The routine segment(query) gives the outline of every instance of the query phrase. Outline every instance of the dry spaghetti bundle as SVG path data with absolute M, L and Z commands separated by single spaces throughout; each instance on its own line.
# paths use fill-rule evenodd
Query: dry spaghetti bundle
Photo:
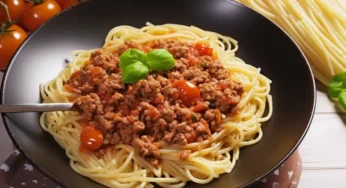
M 307 57 L 312 68 L 315 78 L 317 79 L 325 85 L 327 85 L 330 79 L 336 74 L 346 71 L 346 1 L 342 0 L 238 0 L 238 1 L 262 14 L 283 28 L 297 43 Z

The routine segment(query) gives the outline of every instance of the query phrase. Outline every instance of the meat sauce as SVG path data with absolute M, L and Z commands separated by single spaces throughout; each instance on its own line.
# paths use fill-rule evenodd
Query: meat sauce
M 217 58 L 213 57 L 213 49 L 204 44 L 192 44 L 170 39 L 152 41 L 144 45 L 139 45 L 132 41 L 123 43 L 116 52 L 108 52 L 97 50 L 92 53 L 89 62 L 77 72 L 73 73 L 64 86 L 66 91 L 79 94 L 75 102 L 84 118 L 88 123 L 82 131 L 81 142 L 83 147 L 102 156 L 110 145 L 125 144 L 133 146 L 140 155 L 154 166 L 159 164 L 159 148 L 161 144 L 173 144 L 184 145 L 194 142 L 200 142 L 209 138 L 212 134 L 221 130 L 221 114 L 229 114 L 237 105 L 243 92 L 242 85 L 230 79 L 230 72 L 226 70 Z M 163 48 L 168 50 L 174 57 L 176 61 L 175 67 L 167 71 L 152 72 L 144 79 L 129 85 L 123 83 L 121 79 L 121 70 L 118 65 L 120 55 L 125 51 L 132 48 L 138 49 L 147 52 L 153 49 Z M 186 159 L 190 151 L 180 154 L 182 159 Z

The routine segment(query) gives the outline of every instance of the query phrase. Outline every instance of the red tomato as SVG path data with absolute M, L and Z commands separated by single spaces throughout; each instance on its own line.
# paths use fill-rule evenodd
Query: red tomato
M 195 47 L 198 51 L 200 55 L 212 56 L 213 54 L 213 50 L 209 45 L 200 43 L 196 43 L 198 44 L 195 44 Z
M 2 38 L 0 35 L 0 70 L 5 70 L 10 60 L 14 53 L 27 37 L 26 33 L 23 29 L 16 25 L 11 25 L 8 29 L 4 29 L 8 31 L 0 31 L 0 34 L 4 35 L 3 36 Z M 3 34 L 9 31 L 8 34 Z
M 70 77 L 70 79 L 74 79 L 78 77 L 80 75 L 80 71 L 79 70 L 73 73 L 72 74 Z
M 65 84 L 64 87 L 67 92 L 72 93 L 73 89 L 72 85 L 68 84 Z
M 98 78 L 96 77 L 102 76 L 102 71 L 103 69 L 99 67 L 93 67 L 91 70 L 91 77 L 94 78 Z
M 22 13 L 25 9 L 26 5 L 24 0 L 0 0 L 2 2 L 7 5 L 9 13 L 10 16 L 12 21 L 18 21 Z M 6 13 L 4 9 L 2 8 L 0 8 L 0 22 L 7 22 L 9 21 Z
M 73 6 L 79 3 L 79 0 L 55 0 L 63 10 Z
M 188 58 L 189 64 L 194 65 L 198 65 L 199 63 L 199 59 L 194 56 L 189 55 Z
M 21 17 L 21 22 L 20 22 L 23 26 L 23 27 L 29 31 L 33 31 L 35 30 L 45 22 L 52 17 L 58 13 L 62 11 L 59 5 L 56 1 L 52 0 L 40 0 L 43 2 L 40 4 L 36 5 L 32 2 L 28 3 L 28 7 L 24 11 Z
M 69 0 L 55 0 L 59 5 L 62 9 L 63 5 L 63 4 L 67 2 Z
M 219 82 L 217 85 L 216 91 L 217 90 L 225 90 L 227 87 L 228 86 L 224 83 Z
M 80 138 L 81 142 L 81 146 L 85 149 L 90 150 L 88 151 L 93 151 L 97 150 L 102 146 L 103 142 L 103 134 L 99 131 L 90 126 L 85 126 L 82 131 L 81 134 Z
M 69 0 L 71 1 L 67 1 L 67 2 L 63 4 L 62 9 L 66 9 L 75 5 L 79 3 L 79 1 L 77 0 Z
M 157 109 L 155 108 L 150 108 L 149 111 L 148 115 L 152 118 L 157 118 L 159 115 L 159 113 Z
M 198 104 L 192 109 L 196 112 L 200 112 L 206 110 L 207 107 L 202 103 Z
M 185 105 L 190 106 L 200 98 L 200 92 L 199 88 L 195 85 L 187 81 L 183 80 L 178 80 L 173 83 L 174 87 L 178 88 L 180 97 L 184 103 Z
M 189 132 L 188 134 L 184 134 L 186 135 L 187 142 L 190 143 L 195 142 L 197 135 L 193 130 L 192 132 Z

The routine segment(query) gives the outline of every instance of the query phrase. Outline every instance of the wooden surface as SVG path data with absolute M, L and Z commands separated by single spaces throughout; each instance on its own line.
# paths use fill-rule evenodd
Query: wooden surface
M 317 100 L 316 113 L 312 124 L 305 138 L 299 148 L 300 153 L 303 161 L 303 171 L 299 186 L 297 187 L 307 188 L 346 187 L 346 138 L 346 113 L 339 113 L 332 102 L 327 97 L 325 89 L 321 85 L 317 84 L 318 91 L 317 92 Z M 0 121 L 0 162 L 3 162 L 13 151 L 11 142 L 3 125 L 2 121 Z M 1 72 L 0 77 L 2 79 L 2 74 Z
M 311 126 L 305 138 L 299 148 L 303 163 L 303 171 L 299 187 L 306 188 L 324 188 L 331 187 L 329 188 L 346 187 L 346 146 L 345 148 L 346 140 L 346 113 L 341 111 L 331 102 L 326 93 L 326 88 L 318 84 L 317 85 L 317 99 L 315 115 Z

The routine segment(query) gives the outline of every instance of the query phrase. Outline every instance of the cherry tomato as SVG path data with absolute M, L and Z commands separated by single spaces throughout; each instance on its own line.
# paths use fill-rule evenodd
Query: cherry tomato
M 213 54 L 213 50 L 209 45 L 200 43 L 196 43 L 198 44 L 195 44 L 195 48 L 196 48 L 200 55 L 212 56 Z
M 174 87 L 178 88 L 180 97 L 184 103 L 185 105 L 190 106 L 200 98 L 200 92 L 199 88 L 195 85 L 187 81 L 183 80 L 178 80 L 173 83 Z
M 60 6 L 63 10 L 73 6 L 79 3 L 79 0 L 55 0 Z
M 0 32 L 3 36 L 2 38 L 0 35 L 0 70 L 5 70 L 10 60 L 14 53 L 27 37 L 26 33 L 23 29 L 16 25 L 13 25 L 6 29 L 4 29 L 8 31 L 0 31 Z M 9 32 L 6 34 L 4 33 Z
M 64 6 L 62 5 L 68 1 L 70 0 L 55 0 L 59 5 L 61 8 Z
M 90 150 L 88 151 L 93 151 L 97 150 L 102 146 L 103 142 L 103 134 L 99 131 L 95 129 L 91 126 L 87 126 L 85 127 L 84 127 L 81 133 L 80 139 L 81 141 L 81 146 L 85 149 Z
M 71 1 L 67 1 L 67 2 L 63 4 L 62 9 L 66 9 L 71 7 L 79 3 L 79 1 L 77 0 L 69 0 Z
M 59 5 L 56 1 L 52 0 L 41 0 L 42 2 L 41 4 L 35 5 L 34 3 L 30 2 L 27 7 L 24 11 L 21 17 L 21 22 L 20 22 L 26 30 L 30 31 L 34 31 L 35 30 L 45 22 L 52 17 L 62 11 Z
M 12 21 L 18 21 L 22 13 L 25 9 L 26 5 L 24 0 L 0 0 L 1 1 L 5 4 L 7 5 L 9 11 L 9 15 L 10 15 Z M 9 21 L 6 13 L 4 9 L 2 8 L 0 8 L 0 21 L 3 22 L 7 22 Z

